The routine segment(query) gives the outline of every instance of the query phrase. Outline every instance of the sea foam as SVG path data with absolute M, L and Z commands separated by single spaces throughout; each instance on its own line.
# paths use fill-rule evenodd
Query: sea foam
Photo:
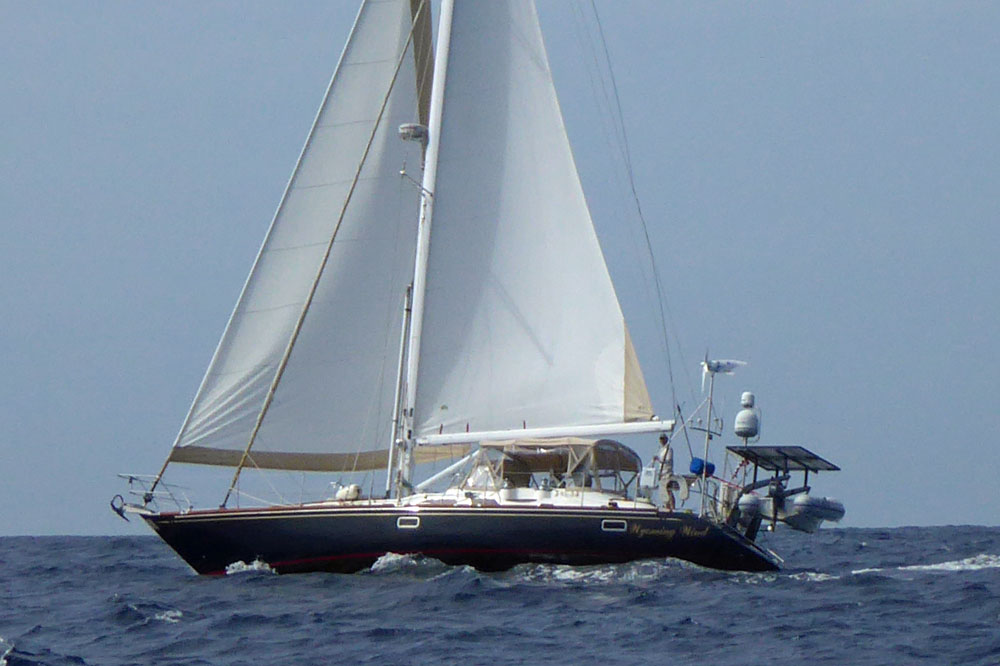
M 902 571 L 913 572 L 917 571 L 958 572 L 1000 568 L 1000 556 L 986 553 L 958 560 L 948 561 L 939 563 L 901 566 L 893 568 L 865 568 L 850 571 L 854 575 L 860 575 L 872 573 L 880 573 L 890 571 Z
M 386 573 L 395 572 L 413 567 L 417 564 L 416 558 L 412 555 L 408 554 L 401 554 L 389 552 L 379 557 L 370 567 L 370 571 L 374 573 Z
M 253 572 L 263 572 L 274 573 L 274 570 L 265 562 L 259 559 L 256 559 L 249 564 L 242 561 L 233 562 L 227 566 L 225 571 L 226 575 L 232 575 Z
M 972 571 L 986 569 L 1000 568 L 1000 556 L 989 554 L 980 554 L 965 559 L 934 564 L 922 565 L 915 565 L 899 567 L 900 570 L 909 571 Z

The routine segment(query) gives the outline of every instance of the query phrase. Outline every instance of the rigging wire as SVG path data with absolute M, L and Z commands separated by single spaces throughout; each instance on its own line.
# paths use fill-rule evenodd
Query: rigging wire
M 631 193 L 641 225 L 653 275 L 660 318 L 661 330 L 666 356 L 672 403 L 676 408 L 677 401 L 669 342 L 665 300 L 662 284 L 651 241 L 647 223 L 643 213 L 635 182 L 627 133 L 622 110 L 619 93 L 607 43 L 595 0 L 590 1 L 595 18 L 608 70 L 621 138 L 621 146 Z
M 592 24 L 580 9 L 581 5 L 574 3 L 572 15 L 579 41 L 583 44 L 591 66 L 583 68 L 587 75 L 593 97 L 601 111 L 601 118 L 614 118 L 615 114 L 602 59 L 598 55 L 599 49 Z M 620 124 L 612 120 L 598 124 L 609 155 L 618 156 L 624 164 L 625 156 L 619 129 Z M 637 274 L 644 298 L 650 303 L 658 299 L 651 289 L 653 281 L 646 261 L 638 261 L 630 265 Z M 637 228 L 633 225 L 628 228 L 628 235 L 635 257 L 644 257 L 646 253 L 644 242 L 639 239 Z M 629 184 L 625 181 L 623 168 L 613 168 L 608 173 L 617 187 L 621 188 L 621 196 L 628 197 Z M 667 352 L 667 342 L 662 340 L 661 350 L 665 356 Z
M 598 124 L 609 154 L 619 157 L 624 164 L 626 158 L 620 131 L 620 123 L 616 122 L 614 107 L 608 87 L 605 61 L 597 53 L 602 49 L 598 47 L 591 20 L 579 9 L 583 6 L 574 2 L 572 14 L 579 41 L 585 46 L 585 56 L 589 57 L 590 66 L 583 68 L 587 75 L 593 97 L 601 111 L 601 117 L 613 120 Z M 644 298 L 651 303 L 657 299 L 651 288 L 653 282 L 647 262 L 640 260 L 631 265 L 632 270 L 637 271 Z M 628 235 L 635 258 L 646 256 L 645 242 L 640 240 L 635 226 L 630 226 Z M 620 195 L 627 198 L 629 186 L 625 180 L 623 168 L 613 168 L 609 173 L 617 187 L 621 188 Z M 665 357 L 668 352 L 666 340 L 661 340 L 661 350 Z

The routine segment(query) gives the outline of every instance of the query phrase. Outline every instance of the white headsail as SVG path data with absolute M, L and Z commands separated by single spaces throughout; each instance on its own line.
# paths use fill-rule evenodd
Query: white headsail
M 410 0 L 365 1 L 296 168 L 256 262 L 171 454 L 172 461 L 229 465 L 238 464 L 289 344 L 295 335 L 288 361 L 253 446 L 251 462 L 254 466 L 311 470 L 364 469 L 386 465 L 404 296 L 413 271 L 415 213 L 420 193 L 398 174 L 404 163 L 417 167 L 422 160 L 420 145 L 398 140 L 397 126 L 426 116 L 418 111 Z M 294 331 L 333 234 L 332 248 L 299 332 Z M 360 173 L 356 176 L 387 95 L 387 103 Z M 429 27 L 419 37 L 428 58 Z

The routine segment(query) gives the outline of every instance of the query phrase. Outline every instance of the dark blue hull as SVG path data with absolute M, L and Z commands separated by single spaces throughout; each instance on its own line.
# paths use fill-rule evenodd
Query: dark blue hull
M 386 553 L 423 554 L 453 565 L 469 565 L 484 571 L 500 571 L 525 562 L 582 565 L 624 562 L 641 559 L 674 557 L 719 570 L 768 571 L 780 568 L 776 557 L 733 530 L 685 513 L 654 512 L 649 510 L 479 507 L 404 507 L 381 505 L 359 505 L 347 507 L 293 507 L 258 509 L 235 509 L 147 515 L 144 519 L 193 569 L 202 574 L 222 574 L 230 563 L 261 560 L 280 573 L 323 571 L 350 573 L 365 569 Z

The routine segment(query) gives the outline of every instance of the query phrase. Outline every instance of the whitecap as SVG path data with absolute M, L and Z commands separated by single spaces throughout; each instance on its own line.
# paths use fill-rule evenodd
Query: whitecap
M 439 573 L 430 578 L 431 581 L 436 581 L 457 575 L 480 576 L 480 572 L 470 565 L 447 565 L 431 557 L 431 561 L 444 569 Z
M 252 572 L 263 572 L 274 573 L 274 570 L 265 562 L 259 559 L 256 559 L 249 564 L 242 561 L 233 562 L 227 566 L 225 571 L 226 575 L 231 575 Z
M 672 560 L 642 560 L 626 563 L 583 566 L 577 566 L 557 564 L 523 564 L 512 569 L 510 574 L 502 575 L 509 582 L 547 583 L 601 585 L 607 585 L 625 583 L 640 583 L 658 580 L 675 572 L 679 568 L 690 566 L 695 569 L 699 569 L 696 565 Z
M 389 552 L 379 557 L 369 568 L 366 573 L 377 575 L 398 575 L 414 576 L 427 580 L 435 580 L 441 577 L 467 573 L 478 575 L 473 567 L 466 565 L 448 565 L 435 558 L 421 554 L 404 554 Z
M 622 578 L 621 565 L 598 565 L 590 567 L 576 567 L 568 565 L 546 564 L 533 564 L 531 565 L 523 565 L 514 570 L 513 578 L 518 579 L 523 582 L 539 583 L 584 584 L 605 584 L 619 582 Z
M 892 570 L 910 572 L 923 571 L 961 572 L 987 569 L 1000 568 L 1000 556 L 989 554 L 980 554 L 964 559 L 931 564 L 909 565 L 896 567 Z M 884 568 L 865 568 L 851 571 L 852 575 L 859 575 L 873 573 L 885 573 L 891 570 Z
M 561 582 L 595 584 L 604 584 L 617 582 L 620 576 L 620 569 L 613 565 L 598 566 L 593 568 L 579 568 L 567 565 L 556 565 L 550 569 L 549 574 L 550 580 Z
M 379 557 L 370 567 L 370 571 L 374 573 L 388 573 L 410 568 L 418 563 L 412 554 L 401 554 L 389 552 Z
M 166 608 L 159 604 L 151 603 L 130 603 L 126 602 L 125 605 L 131 613 L 129 618 L 134 618 L 134 626 L 145 626 L 157 621 L 171 623 L 178 623 L 183 615 L 182 611 L 176 609 Z M 4 666 L 1 662 L 0 666 Z
M 965 559 L 925 565 L 914 565 L 899 567 L 900 570 L 907 571 L 946 571 L 950 572 L 971 571 L 986 569 L 1000 568 L 1000 556 L 988 554 L 980 554 Z
M 727 577 L 727 581 L 731 583 L 744 585 L 765 585 L 775 583 L 779 578 L 779 574 L 775 572 L 750 572 L 726 571 L 721 573 Z
M 792 579 L 813 582 L 823 582 L 833 580 L 839 580 L 840 576 L 819 572 L 802 572 L 793 574 L 789 576 Z
M 178 623 L 183 615 L 182 611 L 173 609 L 155 614 L 153 619 L 169 623 Z

